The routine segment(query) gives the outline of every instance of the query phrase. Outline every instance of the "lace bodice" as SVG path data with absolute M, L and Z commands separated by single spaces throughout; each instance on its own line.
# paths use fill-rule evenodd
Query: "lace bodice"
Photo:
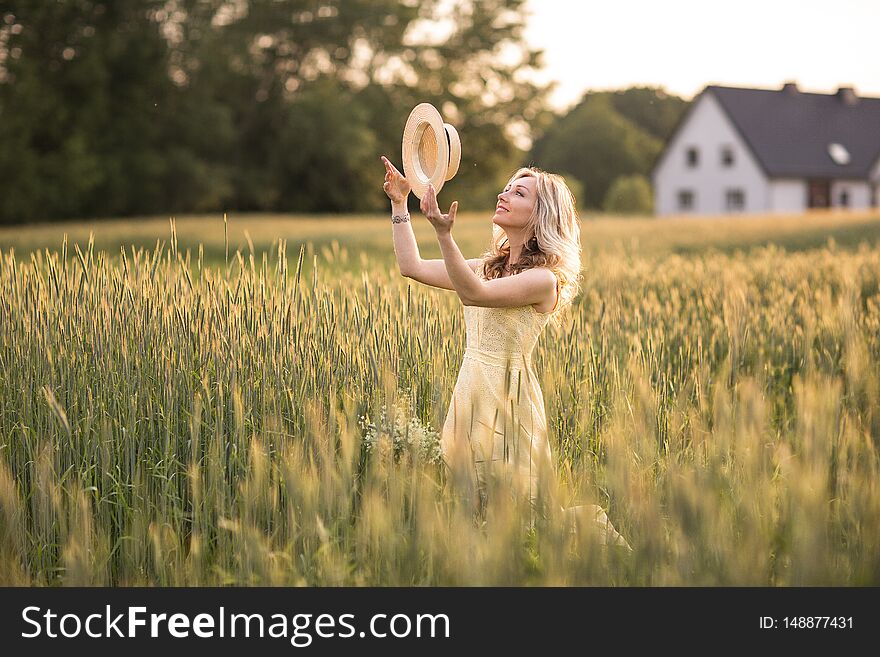
M 530 305 L 513 307 L 494 307 L 464 306 L 464 314 L 466 329 L 466 346 L 469 351 L 496 352 L 512 354 L 522 354 L 528 359 L 553 312 L 541 313 Z M 476 274 L 485 281 L 481 268 Z

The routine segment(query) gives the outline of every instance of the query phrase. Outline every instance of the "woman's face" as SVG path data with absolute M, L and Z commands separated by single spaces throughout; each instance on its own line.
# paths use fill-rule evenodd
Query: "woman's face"
M 493 217 L 493 222 L 503 228 L 519 229 L 526 226 L 535 206 L 536 198 L 536 177 L 526 176 L 514 180 L 505 187 L 504 191 L 498 195 L 495 213 Z

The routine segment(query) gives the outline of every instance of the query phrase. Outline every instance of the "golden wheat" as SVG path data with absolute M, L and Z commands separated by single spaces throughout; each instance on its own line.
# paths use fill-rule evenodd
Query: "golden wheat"
M 599 545 L 596 531 L 571 535 L 554 512 L 524 531 L 524 507 L 493 489 L 489 523 L 475 523 L 471 509 L 452 494 L 443 472 L 416 449 L 442 422 L 465 344 L 460 304 L 452 294 L 415 286 L 352 242 L 310 243 L 288 263 L 285 239 L 260 252 L 266 234 L 248 230 L 249 246 L 213 262 L 180 250 L 174 220 L 169 248 L 124 246 L 116 254 L 88 245 L 31 251 L 23 262 L 13 247 L 0 255 L 0 584 L 131 585 L 866 585 L 880 582 L 878 439 L 880 435 L 880 250 L 867 244 L 847 251 L 833 244 L 791 253 L 773 245 L 736 251 L 593 251 L 585 264 L 584 293 L 562 327 L 548 327 L 535 354 L 561 480 L 547 483 L 551 493 L 572 502 L 600 503 L 634 549 L 631 555 Z M 379 426 L 383 408 L 406 419 L 369 439 L 396 441 L 398 450 L 366 449 L 364 422 Z M 671 240 L 662 224 L 654 223 L 658 241 Z M 750 241 L 748 224 L 730 243 Z M 394 426 L 421 433 L 394 438 Z

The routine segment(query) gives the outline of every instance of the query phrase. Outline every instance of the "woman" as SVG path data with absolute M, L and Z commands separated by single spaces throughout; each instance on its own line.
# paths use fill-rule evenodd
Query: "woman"
M 482 513 L 486 506 L 489 473 L 499 471 L 514 475 L 510 480 L 515 492 L 527 494 L 534 508 L 537 498 L 539 474 L 553 471 L 542 392 L 531 363 L 531 353 L 545 325 L 571 303 L 579 290 L 580 264 L 579 228 L 574 198 L 562 177 L 533 167 L 519 168 L 497 198 L 491 247 L 482 257 L 465 260 L 451 235 L 459 203 L 453 202 L 447 214 L 441 214 L 432 185 L 422 199 L 420 208 L 434 228 L 444 259 L 422 260 L 406 209 L 410 186 L 403 175 L 383 156 L 386 172 L 384 190 L 391 200 L 394 246 L 401 274 L 425 284 L 456 291 L 464 305 L 467 339 L 466 350 L 441 435 L 443 458 L 460 489 L 462 483 Z M 607 518 L 598 506 L 592 505 L 570 509 L 569 514 L 584 514 L 606 526 Z M 619 536 L 608 523 L 609 536 Z

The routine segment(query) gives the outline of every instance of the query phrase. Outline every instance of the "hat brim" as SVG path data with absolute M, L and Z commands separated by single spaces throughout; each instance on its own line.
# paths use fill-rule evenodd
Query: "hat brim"
M 461 152 L 461 147 L 459 135 L 456 129 L 450 123 L 444 123 L 444 127 L 446 132 L 449 146 L 449 162 L 446 177 L 447 181 L 452 179 L 456 174 L 460 166 Z
M 402 159 L 405 176 L 414 194 L 421 199 L 427 191 L 430 183 L 438 193 L 449 176 L 450 146 L 452 139 L 445 127 L 439 111 L 429 103 L 421 103 L 412 110 L 405 125 L 402 142 Z

